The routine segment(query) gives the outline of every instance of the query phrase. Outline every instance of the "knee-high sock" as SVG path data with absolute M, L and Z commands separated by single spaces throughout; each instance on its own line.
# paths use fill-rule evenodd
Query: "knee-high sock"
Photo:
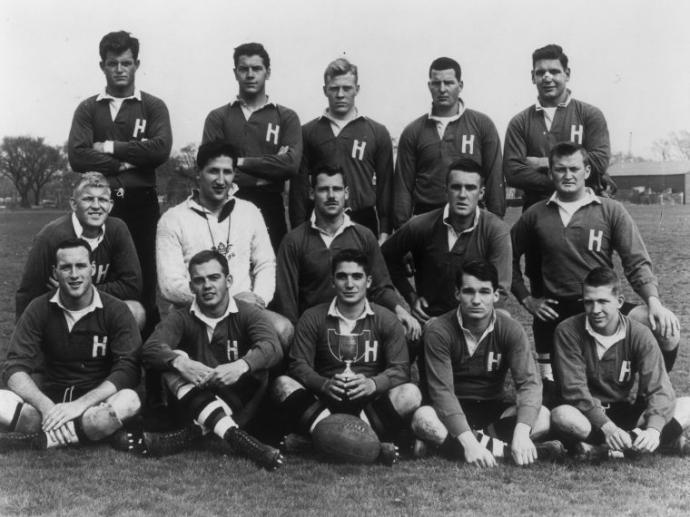
M 208 429 L 212 430 L 219 437 L 224 438 L 227 430 L 238 425 L 231 417 L 232 412 L 231 408 L 211 392 L 201 389 L 195 387 L 187 392 L 180 400 L 187 413 L 188 418 L 196 421 Z
M 295 432 L 303 434 L 310 434 L 318 422 L 331 413 L 319 399 L 306 389 L 300 388 L 289 395 L 279 406 L 281 420 L 285 433 Z

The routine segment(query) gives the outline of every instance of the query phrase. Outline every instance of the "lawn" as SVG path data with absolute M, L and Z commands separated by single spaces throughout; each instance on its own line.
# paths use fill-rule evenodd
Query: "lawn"
M 144 459 L 113 451 L 108 446 L 41 452 L 16 452 L 0 455 L 0 515 L 270 515 L 455 514 L 490 515 L 688 515 L 690 506 L 690 459 L 652 456 L 637 462 L 616 460 L 597 466 L 567 462 L 561 465 L 539 464 L 526 469 L 508 465 L 483 471 L 437 458 L 402 462 L 391 468 L 379 466 L 338 466 L 322 464 L 310 455 L 290 455 L 284 468 L 272 474 L 259 470 L 247 461 L 226 455 L 219 447 L 209 446 L 164 459 Z M 690 290 L 690 206 L 627 206 L 641 229 L 660 281 L 662 300 L 680 316 L 682 328 L 690 328 L 687 294 Z M 14 320 L 14 294 L 32 237 L 41 226 L 58 214 L 47 212 L 0 212 L 0 347 L 7 347 Z M 671 379 L 679 394 L 690 394 L 689 375 L 690 359 L 685 338 Z M 510 304 L 515 316 L 526 325 L 529 321 L 524 311 L 515 304 Z M 506 218 L 513 223 L 520 211 L 512 207 Z

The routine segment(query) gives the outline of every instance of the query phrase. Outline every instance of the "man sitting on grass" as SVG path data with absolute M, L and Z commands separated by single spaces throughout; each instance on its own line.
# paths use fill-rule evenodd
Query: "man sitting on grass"
M 484 259 L 465 262 L 456 275 L 456 297 L 459 303 L 458 308 L 443 314 L 427 325 L 423 336 L 429 392 L 433 407 L 423 405 L 414 415 L 412 425 L 415 434 L 440 449 L 442 455 L 482 467 L 491 467 L 497 465 L 497 459 L 511 455 L 517 465 L 528 465 L 539 459 L 558 459 L 566 453 L 561 442 L 552 441 L 534 445 L 534 440 L 545 437 L 549 430 L 549 411 L 541 405 L 541 386 L 533 353 L 523 327 L 503 311 L 494 310 L 494 304 L 500 299 L 497 269 Z M 517 398 L 516 404 L 504 401 L 504 385 L 508 369 L 516 386 Z M 415 455 L 425 455 L 426 447 L 422 441 L 415 444 Z
M 194 255 L 189 261 L 190 290 L 195 294 L 192 304 L 172 311 L 157 327 L 144 346 L 142 355 L 145 366 L 165 372 L 162 377 L 177 402 L 177 407 L 187 422 L 194 421 L 224 440 L 236 451 L 272 471 L 283 464 L 279 450 L 262 443 L 242 429 L 253 417 L 268 385 L 268 369 L 278 364 L 283 356 L 280 342 L 266 311 L 252 303 L 230 296 L 229 291 L 233 280 L 225 256 L 216 251 L 206 250 Z M 178 445 L 184 445 L 184 430 L 180 433 L 143 433 L 143 451 L 153 455 L 175 452 Z
M 639 453 L 651 453 L 658 449 L 662 452 L 684 454 L 690 450 L 685 444 L 684 430 L 690 426 L 690 397 L 676 398 L 664 365 L 662 353 L 650 328 L 619 312 L 623 304 L 620 282 L 615 272 L 608 267 L 597 267 L 585 277 L 583 289 L 584 314 L 574 316 L 561 323 L 556 329 L 554 346 L 555 372 L 565 404 L 552 410 L 552 424 L 555 430 L 572 442 L 581 455 L 588 459 L 605 458 L 613 451 L 635 456 Z M 631 397 L 638 376 L 638 398 L 634 401 Z
M 92 282 L 95 268 L 90 244 L 81 238 L 60 242 L 56 247 L 54 273 L 58 286 L 57 291 L 41 295 L 30 303 L 20 318 L 10 341 L 7 358 L 2 365 L 3 379 L 9 390 L 0 390 L 0 424 L 10 432 L 0 433 L 0 450 L 18 447 L 40 448 L 71 445 L 105 439 L 122 427 L 124 421 L 136 415 L 140 407 L 140 399 L 132 389 L 139 383 L 140 371 L 138 360 L 141 343 L 140 335 L 134 318 L 125 303 L 95 288 Z M 38 371 L 44 372 L 42 381 L 31 375 Z
M 367 291 L 372 282 L 367 256 L 361 250 L 345 249 L 335 254 L 332 260 L 332 277 L 336 297 L 329 303 L 324 303 L 306 310 L 298 322 L 290 355 L 289 375 L 277 378 L 272 389 L 272 395 L 283 414 L 288 432 L 310 435 L 318 423 L 332 413 L 350 413 L 369 423 L 382 441 L 392 441 L 407 424 L 412 414 L 421 404 L 421 395 L 417 387 L 410 383 L 408 354 L 404 328 L 392 312 L 367 300 Z M 344 352 L 348 342 L 353 345 L 349 356 Z M 346 370 L 346 361 L 351 361 L 351 372 Z

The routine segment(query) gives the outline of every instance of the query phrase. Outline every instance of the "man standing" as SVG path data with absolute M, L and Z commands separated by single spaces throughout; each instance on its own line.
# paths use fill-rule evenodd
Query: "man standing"
M 505 190 L 502 167 L 500 140 L 494 124 L 486 115 L 466 108 L 460 96 L 463 87 L 460 65 L 453 59 L 442 57 L 434 60 L 430 65 L 428 86 L 432 99 L 432 111 L 409 124 L 402 133 L 399 143 L 394 184 L 393 211 L 393 225 L 396 229 L 409 220 L 413 214 L 422 214 L 443 206 L 445 202 L 444 180 L 448 165 L 461 157 L 470 158 L 480 164 L 486 190 L 485 203 L 488 210 L 502 218 L 505 212 Z
M 590 155 L 591 173 L 587 183 L 597 195 L 614 184 L 606 173 L 610 157 L 610 147 L 608 129 L 603 114 L 598 108 L 573 98 L 566 86 L 571 76 L 567 57 L 560 46 L 551 44 L 534 51 L 532 55 L 532 82 L 536 86 L 538 95 L 537 102 L 514 117 L 510 122 L 506 133 L 503 164 L 505 177 L 509 185 L 524 190 L 524 210 L 541 199 L 546 199 L 553 191 L 553 184 L 549 176 L 548 156 L 551 149 L 557 142 L 568 141 L 582 145 Z
M 507 314 L 495 311 L 494 305 L 499 298 L 497 270 L 485 260 L 474 260 L 463 264 L 455 279 L 457 307 L 436 319 L 425 328 L 424 342 L 430 399 L 433 407 L 424 406 L 415 413 L 412 426 L 417 435 L 440 448 L 441 453 L 451 458 L 464 459 L 467 463 L 483 467 L 496 466 L 496 459 L 510 454 L 517 465 L 529 465 L 539 457 L 553 459 L 563 456 L 565 452 L 560 442 L 548 442 L 535 446 L 533 440 L 545 436 L 549 429 L 549 411 L 541 405 L 541 388 L 533 353 L 523 327 Z M 504 401 L 504 383 L 509 369 L 516 388 L 516 405 Z
M 448 166 L 445 182 L 446 205 L 414 218 L 405 224 L 382 245 L 382 252 L 395 285 L 411 306 L 413 315 L 422 323 L 447 312 L 457 306 L 454 282 L 456 269 L 462 262 L 472 259 L 485 259 L 494 265 L 498 272 L 500 289 L 507 295 L 511 278 L 511 248 L 509 227 L 495 215 L 477 206 L 486 193 L 480 165 L 469 158 L 461 158 Z M 406 274 L 405 257 L 409 252 L 412 256 L 415 268 L 415 281 L 413 286 Z
M 205 250 L 194 255 L 189 261 L 190 290 L 195 294 L 192 304 L 172 311 L 158 326 L 143 348 L 142 357 L 145 365 L 164 372 L 163 378 L 188 422 L 195 421 L 208 431 L 227 441 L 236 451 L 272 471 L 283 463 L 279 451 L 260 442 L 242 429 L 252 418 L 268 387 L 268 369 L 278 364 L 283 356 L 281 345 L 269 319 L 265 317 L 265 312 L 253 304 L 231 297 L 229 293 L 233 281 L 225 256 L 217 251 Z M 154 433 L 144 433 L 144 446 L 155 438 Z
M 260 43 L 247 43 L 234 48 L 234 74 L 239 86 L 239 93 L 236 100 L 209 112 L 204 125 L 202 143 L 218 140 L 230 142 L 237 157 L 237 173 L 238 197 L 252 202 L 260 209 L 266 222 L 272 245 L 276 251 L 287 230 L 284 205 L 282 195 L 286 181 L 297 174 L 302 154 L 302 139 L 299 119 L 295 112 L 283 106 L 270 102 L 265 90 L 265 83 L 270 77 L 270 57 Z
M 100 66 L 106 78 L 106 91 L 82 101 L 75 112 L 68 140 L 69 162 L 75 172 L 99 171 L 105 174 L 115 195 L 111 215 L 122 219 L 128 227 L 136 248 L 141 267 L 143 283 L 142 298 L 148 326 L 145 335 L 154 327 L 159 318 L 156 302 L 155 239 L 156 225 L 160 214 L 155 183 L 155 169 L 168 159 L 173 144 L 168 111 L 163 101 L 135 87 L 135 76 L 139 66 L 139 41 L 125 31 L 106 34 L 100 42 Z
M 16 316 L 18 320 L 31 300 L 58 287 L 58 283 L 54 273 L 54 258 L 57 245 L 65 240 L 79 238 L 89 243 L 93 256 L 95 274 L 92 280 L 100 291 L 111 295 L 126 302 L 141 329 L 144 325 L 145 317 L 143 308 L 139 302 L 142 282 L 140 266 L 136 251 L 127 227 L 120 219 L 108 217 L 112 207 L 111 190 L 107 180 L 100 172 L 90 172 L 83 175 L 75 187 L 70 201 L 71 213 L 48 223 L 36 236 L 27 260 L 16 296 Z
M 586 458 L 606 458 L 610 450 L 628 454 L 651 453 L 658 449 L 663 452 L 680 454 L 687 453 L 683 431 L 690 426 L 690 397 L 676 398 L 664 366 L 662 355 L 649 329 L 619 312 L 623 305 L 620 282 L 614 271 L 607 267 L 597 267 L 588 273 L 584 280 L 583 293 L 584 314 L 574 316 L 561 323 L 556 329 L 554 349 L 554 364 L 564 403 L 552 411 L 553 428 L 570 440 L 577 441 L 576 450 Z M 638 398 L 631 403 L 632 391 L 636 385 Z
M 345 205 L 349 197 L 349 189 L 345 182 L 344 174 L 341 169 L 321 166 L 311 174 L 311 197 L 314 202 L 314 210 L 311 218 L 289 233 L 281 245 L 278 255 L 276 310 L 295 323 L 306 309 L 333 299 L 335 292 L 330 273 L 332 258 L 343 249 L 356 249 L 365 255 L 371 269 L 372 285 L 369 291 L 372 300 L 395 312 L 399 320 L 403 323 L 412 339 L 417 339 L 421 332 L 420 326 L 401 305 L 393 287 L 375 236 L 368 228 L 353 222 L 345 211 Z
M 191 303 L 195 297 L 191 289 L 188 264 L 193 255 L 201 251 L 210 249 L 218 252 L 226 257 L 233 280 L 230 290 L 230 295 L 264 309 L 273 298 L 275 287 L 275 257 L 264 221 L 258 209 L 250 202 L 236 198 L 234 147 L 230 143 L 217 141 L 200 145 L 197 156 L 198 180 L 199 188 L 186 200 L 165 212 L 159 222 L 156 239 L 156 254 L 161 294 L 166 300 L 179 307 Z M 286 350 L 291 339 L 292 327 L 287 320 L 278 314 L 266 310 L 267 315 L 275 324 Z
M 58 289 L 35 298 L 22 314 L 11 338 L 7 358 L 2 365 L 3 381 L 10 390 L 0 390 L 0 422 L 10 433 L 0 433 L 0 449 L 19 446 L 50 447 L 97 441 L 110 436 L 139 411 L 140 401 L 134 390 L 140 379 L 139 357 L 141 341 L 135 320 L 125 304 L 116 298 L 98 290 L 92 285 L 92 277 L 95 273 L 90 245 L 82 239 L 73 239 L 57 244 L 54 254 L 54 268 Z M 43 372 L 43 381 L 38 381 L 31 375 L 38 371 Z
M 369 423 L 382 441 L 391 441 L 407 425 L 412 414 L 421 404 L 421 395 L 417 387 L 409 381 L 409 361 L 403 328 L 391 312 L 367 300 L 367 289 L 372 285 L 367 257 L 359 250 L 345 249 L 334 255 L 332 263 L 332 280 L 335 290 L 335 299 L 305 311 L 298 324 L 294 344 L 290 351 L 289 376 L 281 376 L 273 383 L 272 394 L 284 416 L 288 432 L 311 433 L 320 420 L 333 413 L 348 413 L 360 417 Z M 349 356 L 342 353 L 346 347 L 351 350 Z
M 548 200 L 542 200 L 525 211 L 511 230 L 513 249 L 513 294 L 534 317 L 533 323 L 534 339 L 545 390 L 545 405 L 553 407 L 556 394 L 551 368 L 551 355 L 555 327 L 563 320 L 582 311 L 582 280 L 591 269 L 600 266 L 613 267 L 613 252 L 618 252 L 625 274 L 632 287 L 647 305 L 635 306 L 628 303 L 624 310 L 631 318 L 644 323 L 651 328 L 661 348 L 668 368 L 671 368 L 677 354 L 680 337 L 680 328 L 678 318 L 660 303 L 656 277 L 652 273 L 651 261 L 635 223 L 622 205 L 614 200 L 598 197 L 585 183 L 591 172 L 589 154 L 581 145 L 563 141 L 552 148 L 549 157 L 552 183 L 555 191 Z M 536 250 L 541 259 L 539 266 L 544 292 L 542 297 L 530 294 L 525 285 L 520 267 L 520 258 L 528 250 Z
M 390 134 L 384 126 L 360 113 L 355 105 L 355 99 L 359 91 L 357 66 L 340 57 L 329 64 L 324 73 L 324 93 L 328 100 L 328 107 L 322 115 L 303 126 L 304 151 L 300 175 L 291 181 L 290 200 L 291 223 L 294 228 L 308 219 L 311 206 L 309 199 L 309 176 L 320 166 L 328 164 L 340 167 L 344 173 L 346 182 L 350 189 L 350 218 L 355 222 L 367 227 L 383 242 L 391 231 L 390 222 L 393 170 L 393 154 Z

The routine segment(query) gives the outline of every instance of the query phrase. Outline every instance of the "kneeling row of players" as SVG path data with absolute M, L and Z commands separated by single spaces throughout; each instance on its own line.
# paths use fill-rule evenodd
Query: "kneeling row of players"
M 583 313 L 564 321 L 556 331 L 554 364 L 561 395 L 549 410 L 542 405 L 542 387 L 533 352 L 524 329 L 505 310 L 493 308 L 499 297 L 497 272 L 491 263 L 481 260 L 464 263 L 455 278 L 458 308 L 432 320 L 424 329 L 422 354 L 407 343 L 403 327 L 390 311 L 366 300 L 371 279 L 366 255 L 356 250 L 342 250 L 332 260 L 332 279 L 336 294 L 333 301 L 307 310 L 297 324 L 291 346 L 285 351 L 265 310 L 229 296 L 231 278 L 225 256 L 211 250 L 198 253 L 189 261 L 190 287 L 196 297 L 191 305 L 171 311 L 142 347 L 137 326 L 126 305 L 92 286 L 91 248 L 83 239 L 62 242 L 56 250 L 57 291 L 35 299 L 17 324 L 2 371 L 7 389 L 0 391 L 0 448 L 63 446 L 109 439 L 115 447 L 156 456 L 179 451 L 203 434 L 214 434 L 240 453 L 271 471 L 285 462 L 280 450 L 254 437 L 268 426 L 280 429 L 280 435 L 291 433 L 314 436 L 316 446 L 335 460 L 395 462 L 398 455 L 394 443 L 405 443 L 414 457 L 423 456 L 430 450 L 480 466 L 494 466 L 499 458 L 512 458 L 517 465 L 528 465 L 541 458 L 560 459 L 568 452 L 585 457 L 606 457 L 612 454 L 637 455 L 658 450 L 682 454 L 685 449 L 683 430 L 690 425 L 690 397 L 676 398 L 658 346 L 649 329 L 620 313 L 623 301 L 617 274 L 608 268 L 593 269 L 583 281 Z M 140 399 L 134 389 L 139 383 L 141 365 L 162 371 L 169 396 L 169 407 L 183 429 L 164 432 L 149 431 L 140 415 Z M 515 385 L 515 403 L 505 402 L 504 381 L 509 370 Z M 418 356 L 419 385 L 411 383 L 409 350 Z

